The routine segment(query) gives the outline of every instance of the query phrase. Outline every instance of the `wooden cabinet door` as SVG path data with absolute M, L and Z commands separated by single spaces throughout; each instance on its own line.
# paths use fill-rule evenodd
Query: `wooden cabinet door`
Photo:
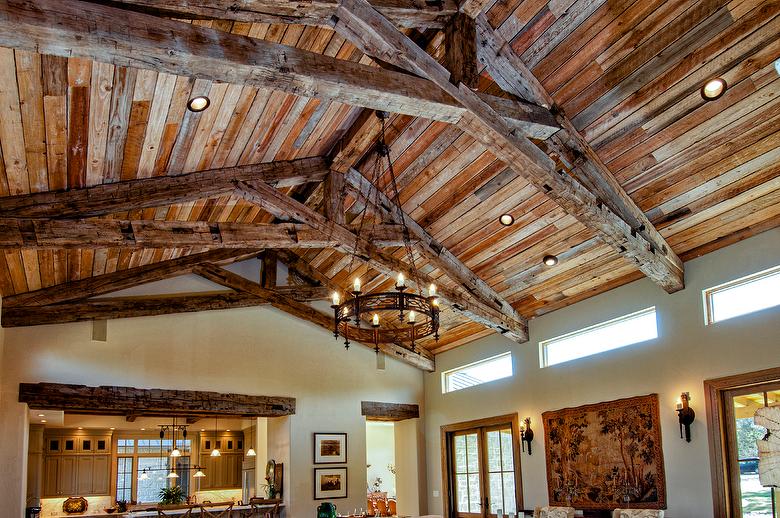
M 76 494 L 76 474 L 77 468 L 75 456 L 64 456 L 59 459 L 59 462 L 57 480 L 57 493 L 61 496 L 70 496 Z
M 90 455 L 88 456 L 80 456 L 77 458 L 76 481 L 76 488 L 78 495 L 92 495 L 94 457 Z
M 110 478 L 110 455 L 97 455 L 94 457 L 92 477 L 92 495 L 105 495 L 109 494 Z
M 43 484 L 43 497 L 54 497 L 58 496 L 58 471 L 60 458 L 56 457 L 44 457 Z

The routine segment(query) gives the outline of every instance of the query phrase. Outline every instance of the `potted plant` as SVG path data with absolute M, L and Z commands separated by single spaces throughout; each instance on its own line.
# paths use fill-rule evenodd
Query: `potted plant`
M 170 505 L 179 504 L 183 503 L 186 497 L 182 487 L 177 485 L 160 489 L 159 493 L 160 501 L 159 503 L 162 505 Z

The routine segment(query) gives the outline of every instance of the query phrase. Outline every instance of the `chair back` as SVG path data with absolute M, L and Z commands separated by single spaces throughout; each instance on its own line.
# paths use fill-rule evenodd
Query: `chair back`
M 224 503 L 200 505 L 201 517 L 216 518 L 230 518 L 233 506 L 233 501 L 226 504 Z M 226 505 L 225 509 L 213 509 L 216 507 L 221 507 Z M 210 510 L 208 506 L 212 507 Z
M 186 504 L 184 505 L 170 505 L 158 506 L 156 509 L 159 517 L 167 517 L 174 516 L 179 517 L 190 518 L 193 510 L 193 506 Z M 182 513 L 181 510 L 187 510 Z
M 664 518 L 664 510 L 632 509 L 615 509 L 613 512 L 613 518 Z
M 536 507 L 534 511 L 534 518 L 574 518 L 575 509 L 571 507 L 556 507 L 547 506 L 543 507 Z
M 263 518 L 275 518 L 279 516 L 280 514 L 280 503 L 277 502 L 274 506 L 273 508 L 266 510 L 265 515 L 264 513 Z

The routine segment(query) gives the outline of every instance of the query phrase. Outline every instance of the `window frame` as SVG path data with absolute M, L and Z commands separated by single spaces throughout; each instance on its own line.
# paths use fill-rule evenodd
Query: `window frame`
M 591 325 L 568 333 L 544 340 L 539 340 L 540 368 L 546 368 L 576 361 L 585 358 L 605 353 L 638 344 L 658 339 L 660 335 L 658 332 L 658 308 L 654 305 L 649 307 L 602 322 Z M 576 336 L 586 334 L 596 330 L 606 328 L 619 323 L 652 313 L 655 317 L 656 331 L 656 336 L 651 338 L 644 339 L 628 343 L 609 349 L 593 353 L 587 354 L 561 362 L 549 364 L 548 353 L 547 348 L 549 344 L 569 339 Z
M 447 394 L 487 384 L 496 381 L 513 377 L 514 375 L 514 367 L 512 351 L 507 351 L 502 353 L 475 361 L 471 363 L 443 371 L 441 375 L 442 387 L 442 394 Z M 511 373 L 510 375 L 497 378 L 454 390 L 447 390 L 448 386 L 447 377 L 452 374 L 478 365 L 483 364 L 500 359 L 508 356 Z
M 447 517 L 454 516 L 453 502 L 454 494 L 454 477 L 451 475 L 454 469 L 454 464 L 451 453 L 452 437 L 458 433 L 462 433 L 475 429 L 487 429 L 499 426 L 509 426 L 512 431 L 512 440 L 516 503 L 516 507 L 519 512 L 524 509 L 523 496 L 523 488 L 521 464 L 520 435 L 519 418 L 517 412 L 493 417 L 440 426 L 441 434 L 442 489 L 443 516 Z M 480 461 L 485 460 L 486 445 L 483 441 L 480 445 Z M 481 498 L 484 503 L 484 486 L 481 486 Z
M 776 275 L 780 275 L 780 264 L 773 267 L 736 279 L 702 290 L 702 294 L 704 313 L 704 320 L 705 326 L 709 326 L 729 320 L 745 316 L 758 312 L 780 306 L 780 303 L 768 307 L 720 320 L 715 320 L 714 309 L 712 302 L 712 296 L 720 292 L 752 283 L 763 278 Z

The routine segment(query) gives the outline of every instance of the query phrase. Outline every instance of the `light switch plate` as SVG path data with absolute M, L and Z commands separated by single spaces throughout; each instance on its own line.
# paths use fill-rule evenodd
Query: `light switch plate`
M 440 496 L 440 492 L 437 490 L 433 490 L 433 496 L 434 498 L 438 498 Z

